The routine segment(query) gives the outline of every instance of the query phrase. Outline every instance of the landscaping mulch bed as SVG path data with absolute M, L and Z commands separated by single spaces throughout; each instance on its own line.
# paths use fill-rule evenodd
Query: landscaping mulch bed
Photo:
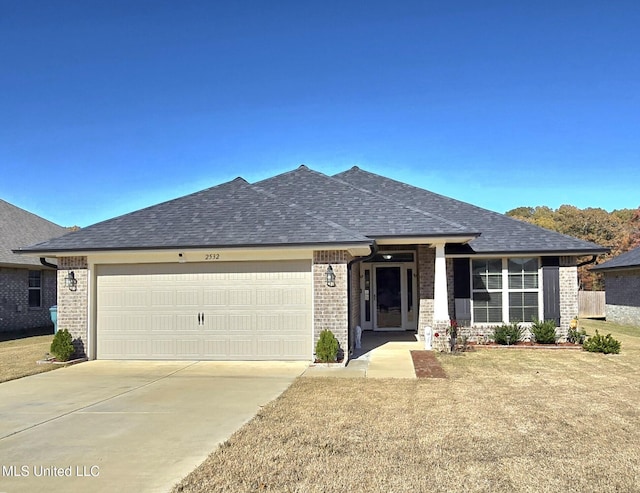
M 446 373 L 437 359 L 433 351 L 419 350 L 412 350 L 410 351 L 417 379 L 418 378 L 447 378 Z
M 472 349 L 539 349 L 562 350 L 581 350 L 583 349 L 582 345 L 570 343 L 544 344 L 540 344 L 527 342 L 516 343 L 518 344 L 505 345 L 494 343 L 485 344 L 469 343 L 468 346 Z

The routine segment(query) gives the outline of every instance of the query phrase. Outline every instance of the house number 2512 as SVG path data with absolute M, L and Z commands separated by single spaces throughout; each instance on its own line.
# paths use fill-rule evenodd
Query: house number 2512
M 209 254 L 205 254 L 205 260 L 219 260 L 220 258 L 220 254 L 216 253 L 211 253 Z

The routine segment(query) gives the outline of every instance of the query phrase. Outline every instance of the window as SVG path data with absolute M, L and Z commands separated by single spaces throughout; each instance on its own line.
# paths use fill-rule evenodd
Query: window
M 29 308 L 40 308 L 42 305 L 41 273 L 41 271 L 29 271 L 28 284 L 28 298 Z
M 501 322 L 503 318 L 502 309 L 502 263 L 501 259 L 491 259 L 489 260 L 473 260 L 472 269 L 473 309 L 474 321 L 480 323 Z
M 508 260 L 509 298 L 509 322 L 530 322 L 534 319 L 538 319 L 538 263 L 537 259 L 527 258 L 517 258 Z
M 530 322 L 539 316 L 539 262 L 537 258 L 512 258 L 508 259 L 486 259 L 472 260 L 472 283 L 473 317 L 475 323 Z

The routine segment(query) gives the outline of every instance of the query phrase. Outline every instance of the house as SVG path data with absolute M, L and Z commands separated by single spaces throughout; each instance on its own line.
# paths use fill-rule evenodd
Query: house
M 56 272 L 53 266 L 42 264 L 38 258 L 15 254 L 12 250 L 22 246 L 64 235 L 68 230 L 0 199 L 0 332 L 8 332 L 43 327 L 51 325 L 49 308 L 56 303 Z
M 607 320 L 619 323 L 640 326 L 640 246 L 592 268 L 591 270 L 603 273 L 605 278 L 605 288 L 606 304 L 605 308 Z
M 332 330 L 346 353 L 352 348 L 357 325 L 364 330 L 423 331 L 432 326 L 435 345 L 444 348 L 446 331 L 452 317 L 460 321 L 471 336 L 503 322 L 553 318 L 563 332 L 578 311 L 577 257 L 608 251 L 598 245 L 569 237 L 354 167 L 331 177 L 304 167 L 251 184 L 240 178 L 196 193 L 102 222 L 53 240 L 20 249 L 23 254 L 57 257 L 59 285 L 69 284 L 58 292 L 58 325 L 74 334 L 78 351 L 92 358 L 118 359 L 311 360 L 318 335 L 324 329 Z

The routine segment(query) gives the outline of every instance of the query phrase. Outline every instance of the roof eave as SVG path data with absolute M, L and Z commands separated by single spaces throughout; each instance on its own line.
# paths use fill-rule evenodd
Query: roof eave
M 394 236 L 390 235 L 378 236 L 370 236 L 379 245 L 399 245 L 422 244 L 445 243 L 465 244 L 481 235 L 479 233 L 466 233 L 462 234 L 423 235 L 400 235 Z
M 469 252 L 447 254 L 447 256 L 456 257 L 468 257 L 469 255 L 478 256 L 486 256 L 533 255 L 541 257 L 558 256 L 579 257 L 589 255 L 596 255 L 608 253 L 609 249 L 603 249 L 597 250 L 592 250 L 482 250 L 478 251 L 474 250 Z
M 621 271 L 638 270 L 640 269 L 640 264 L 633 265 L 617 266 L 613 266 L 609 267 L 602 263 L 601 266 L 595 266 L 590 269 L 591 271 L 602 272 L 604 273 L 616 271 L 617 272 Z
M 359 241 L 338 241 L 322 243 L 286 243 L 219 245 L 182 245 L 160 246 L 122 247 L 109 248 L 59 249 L 35 250 L 26 249 L 18 250 L 14 250 L 15 253 L 27 256 L 33 256 L 55 258 L 63 256 L 85 256 L 95 254 L 135 252 L 136 253 L 146 253 L 176 251 L 207 250 L 227 250 L 248 249 L 252 250 L 295 249 L 327 250 L 336 249 L 340 249 L 347 250 L 368 247 L 373 244 L 373 240 L 368 239 Z

